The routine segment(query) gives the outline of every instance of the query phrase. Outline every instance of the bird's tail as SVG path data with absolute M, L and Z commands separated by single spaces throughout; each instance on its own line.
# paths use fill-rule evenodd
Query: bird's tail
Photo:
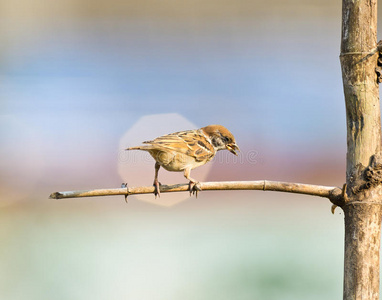
M 143 146 L 137 146 L 135 147 L 131 147 L 124 149 L 127 150 L 145 150 L 141 147 Z
M 142 145 L 140 146 L 131 147 L 124 149 L 127 150 L 139 150 L 148 151 L 153 149 L 154 148 L 150 145 Z

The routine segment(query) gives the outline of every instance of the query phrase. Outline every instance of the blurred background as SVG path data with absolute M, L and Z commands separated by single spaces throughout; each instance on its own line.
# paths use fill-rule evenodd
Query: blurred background
M 47 199 L 51 192 L 99 188 L 118 188 L 125 180 L 132 186 L 145 182 L 150 186 L 154 175 L 154 162 L 147 156 L 131 159 L 120 150 L 161 134 L 213 124 L 222 124 L 232 131 L 242 151 L 238 160 L 221 152 L 212 163 L 195 171 L 195 176 L 204 180 L 277 180 L 339 186 L 345 182 L 346 122 L 339 60 L 341 17 L 341 1 L 321 0 L 277 0 L 270 2 L 255 0 L 141 0 L 93 0 L 21 1 L 1 0 L 0 5 L 0 189 L 0 298 L 13 300 L 36 299 L 268 299 L 340 299 L 342 294 L 343 244 L 343 214 L 339 209 L 332 216 L 328 199 L 259 191 L 202 192 L 197 199 L 181 194 L 172 194 L 182 200 L 161 205 L 171 196 L 163 193 L 161 199 L 129 197 L 129 205 L 124 202 L 123 196 L 58 200 Z M 160 172 L 161 183 L 186 182 L 181 173 Z M 147 171 L 137 172 L 144 165 Z

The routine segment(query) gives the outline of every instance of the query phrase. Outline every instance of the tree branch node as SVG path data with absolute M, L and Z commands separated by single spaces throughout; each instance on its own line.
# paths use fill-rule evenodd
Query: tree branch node
M 342 208 L 345 204 L 346 198 L 347 200 L 346 189 L 346 184 L 344 184 L 342 189 L 338 188 L 336 188 L 330 191 L 329 198 L 329 199 L 333 204 L 332 209 L 332 213 L 334 213 L 334 209 L 338 206 Z
M 370 161 L 368 166 L 366 167 L 359 163 L 355 168 L 352 173 L 349 177 L 349 182 L 351 186 L 350 190 L 353 195 L 356 195 L 362 192 L 367 192 L 374 188 L 382 185 L 382 158 L 380 154 L 375 154 L 370 157 Z

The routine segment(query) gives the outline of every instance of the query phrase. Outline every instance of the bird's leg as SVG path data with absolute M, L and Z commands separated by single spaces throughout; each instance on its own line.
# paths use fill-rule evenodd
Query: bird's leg
M 158 181 L 158 174 L 160 167 L 160 166 L 157 162 L 155 165 L 155 175 L 154 182 L 153 184 L 155 188 L 154 193 L 156 199 L 157 196 L 160 197 L 160 190 L 159 186 L 162 184 Z
M 199 191 L 201 191 L 200 183 L 194 179 L 190 177 L 191 168 L 187 168 L 186 170 L 185 168 L 184 174 L 185 178 L 189 180 L 189 186 L 190 196 L 194 193 L 197 198 L 198 192 Z

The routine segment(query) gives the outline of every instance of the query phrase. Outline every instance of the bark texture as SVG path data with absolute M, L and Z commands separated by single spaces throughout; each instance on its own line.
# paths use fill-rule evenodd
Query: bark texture
M 341 63 L 346 106 L 347 128 L 347 165 L 346 176 L 347 188 L 342 206 L 345 216 L 345 250 L 344 273 L 344 295 L 343 299 L 350 300 L 362 299 L 375 300 L 379 299 L 379 257 L 382 208 L 381 201 L 382 163 L 380 155 L 381 147 L 381 130 L 379 92 L 375 70 L 377 64 L 378 54 L 369 53 L 377 46 L 377 0 L 343 0 L 342 20 Z
M 379 300 L 379 260 L 380 238 L 379 240 L 381 219 L 380 206 L 366 203 L 352 203 L 344 207 L 345 217 L 345 266 L 344 289 L 344 294 L 343 299 L 358 299 Z
M 347 157 L 347 177 L 351 176 L 358 164 L 360 163 L 364 166 L 368 165 L 371 156 L 380 152 L 381 143 L 380 141 L 381 135 L 379 101 L 379 88 L 377 82 L 377 76 L 375 72 L 377 65 L 378 53 L 368 57 L 369 52 L 376 48 L 377 44 L 377 0 L 366 1 L 360 0 L 355 1 L 349 0 L 343 0 L 343 10 L 341 52 L 341 63 L 346 104 L 347 120 L 347 144 L 348 148 Z

